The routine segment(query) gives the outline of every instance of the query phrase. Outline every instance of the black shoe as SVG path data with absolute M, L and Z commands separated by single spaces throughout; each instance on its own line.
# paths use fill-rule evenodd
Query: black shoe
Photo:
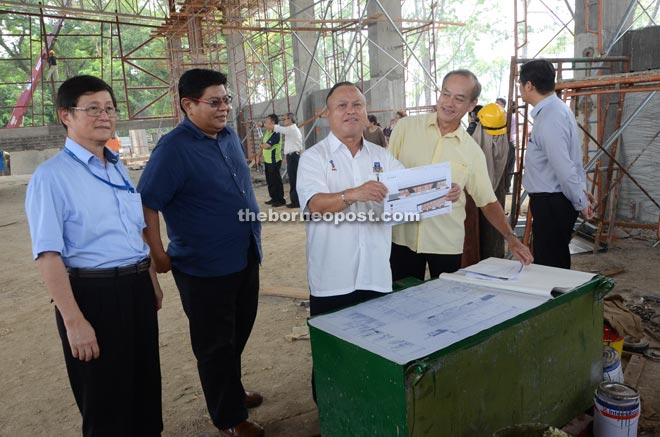
M 269 200 L 264 202 L 264 203 L 268 205 L 271 205 L 276 202 L 272 199 Z
M 291 209 L 296 208 L 300 208 L 300 205 L 299 204 L 289 203 L 291 204 L 287 204 L 286 207 Z
M 279 202 L 274 202 L 270 205 L 273 207 L 279 207 L 287 205 L 285 201 L 277 201 Z

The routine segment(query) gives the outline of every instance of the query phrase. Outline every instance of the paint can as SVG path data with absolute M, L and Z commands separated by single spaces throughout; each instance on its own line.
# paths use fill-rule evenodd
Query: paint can
M 620 383 L 604 381 L 600 383 L 595 393 L 594 404 L 594 437 L 636 437 L 641 408 L 639 392 L 633 387 Z
M 622 369 L 621 362 L 618 352 L 612 346 L 605 346 L 603 350 L 603 380 L 611 382 L 624 383 L 624 377 Z

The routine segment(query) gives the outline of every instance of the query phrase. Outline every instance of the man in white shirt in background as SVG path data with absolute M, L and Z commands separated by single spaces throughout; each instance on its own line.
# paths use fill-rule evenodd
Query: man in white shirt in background
M 274 131 L 285 135 L 284 148 L 284 152 L 286 159 L 290 190 L 290 203 L 285 206 L 288 208 L 299 208 L 300 204 L 296 188 L 298 164 L 300 158 L 300 154 L 304 151 L 304 147 L 302 133 L 296 124 L 296 119 L 294 114 L 290 112 L 285 115 L 284 122 L 284 126 L 276 124 L 274 127 Z

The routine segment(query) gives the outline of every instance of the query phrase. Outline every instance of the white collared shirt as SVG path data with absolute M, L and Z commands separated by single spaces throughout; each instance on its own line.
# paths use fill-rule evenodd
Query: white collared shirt
M 286 126 L 274 125 L 274 131 L 285 135 L 283 152 L 285 156 L 286 155 L 297 152 L 299 153 L 303 152 L 304 148 L 302 134 L 300 130 L 296 124 L 291 124 L 290 126 Z
M 381 222 L 358 221 L 337 223 L 322 221 L 308 221 L 306 226 L 307 244 L 307 266 L 309 286 L 312 296 L 323 297 L 347 294 L 357 290 L 368 290 L 386 293 L 392 290 L 391 272 L 389 262 L 391 247 L 391 227 Z M 332 132 L 327 137 L 305 152 L 301 157 L 298 169 L 297 189 L 303 210 L 309 212 L 307 204 L 314 195 L 320 193 L 336 193 L 359 186 L 370 180 L 376 180 L 376 172 L 397 170 L 405 168 L 386 149 L 364 140 L 363 146 L 354 157 L 345 145 L 340 142 Z M 355 202 L 341 212 L 367 215 L 370 210 L 380 219 L 383 211 L 383 202 Z

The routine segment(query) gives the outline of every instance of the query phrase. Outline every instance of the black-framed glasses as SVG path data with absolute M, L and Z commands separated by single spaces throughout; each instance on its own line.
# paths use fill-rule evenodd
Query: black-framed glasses
M 99 117 L 103 111 L 105 112 L 109 118 L 115 118 L 119 112 L 119 109 L 111 106 L 103 107 L 93 105 L 86 107 L 71 107 L 68 109 L 85 111 L 88 116 L 95 117 Z
M 216 98 L 208 100 L 198 98 L 190 97 L 186 97 L 189 99 L 194 101 L 208 104 L 212 108 L 220 108 L 221 104 L 230 105 L 233 100 L 233 96 L 227 95 L 220 98 Z

